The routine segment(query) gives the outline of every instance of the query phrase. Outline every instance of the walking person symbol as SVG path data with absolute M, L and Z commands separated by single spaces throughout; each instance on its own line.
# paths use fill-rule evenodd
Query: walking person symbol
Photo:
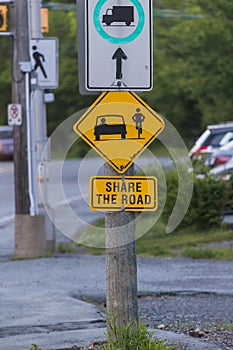
M 145 119 L 145 116 L 140 112 L 140 108 L 138 108 L 137 107 L 136 112 L 133 116 L 132 119 L 136 124 L 136 130 L 138 130 L 138 139 L 140 139 L 140 135 L 142 134 L 142 124 Z
M 40 68 L 45 78 L 47 78 L 47 74 L 46 73 L 42 62 L 46 62 L 45 61 L 44 55 L 37 51 L 37 46 L 33 45 L 32 49 L 34 50 L 33 57 L 35 61 L 34 71 L 35 70 L 36 72 L 37 68 Z

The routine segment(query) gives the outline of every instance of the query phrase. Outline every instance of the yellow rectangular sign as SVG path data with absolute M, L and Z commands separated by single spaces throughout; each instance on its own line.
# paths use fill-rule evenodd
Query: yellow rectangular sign
M 149 177 L 143 176 L 96 176 L 90 178 L 90 209 L 96 211 L 155 211 L 158 205 L 157 194 L 157 181 L 156 177 L 150 176 Z

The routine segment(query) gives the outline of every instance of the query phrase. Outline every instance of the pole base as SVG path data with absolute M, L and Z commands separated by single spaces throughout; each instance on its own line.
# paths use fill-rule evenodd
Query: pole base
M 30 258 L 41 257 L 45 256 L 46 251 L 45 228 L 45 219 L 43 215 L 32 216 L 28 215 L 15 215 L 15 256 L 19 258 Z

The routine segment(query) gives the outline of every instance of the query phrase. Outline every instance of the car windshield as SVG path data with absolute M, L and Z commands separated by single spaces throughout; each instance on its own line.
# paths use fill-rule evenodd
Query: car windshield
M 224 131 L 223 132 L 217 133 L 212 133 L 205 142 L 204 144 L 209 145 L 215 147 L 219 147 L 223 145 L 233 139 L 233 134 L 232 132 L 228 132 Z
M 230 141 L 232 141 L 233 139 L 233 132 L 227 132 L 221 140 L 220 143 L 221 146 L 224 145 Z
M 13 134 L 12 131 L 6 131 L 8 130 L 4 131 L 1 131 L 0 134 L 0 139 L 12 139 L 13 138 Z
M 122 124 L 124 123 L 123 116 L 119 115 L 105 115 L 97 117 L 97 121 L 96 124 L 99 125 L 109 125 Z
M 229 150 L 233 150 L 233 140 L 229 141 L 231 142 L 228 142 L 222 146 L 221 145 L 220 150 L 228 151 Z

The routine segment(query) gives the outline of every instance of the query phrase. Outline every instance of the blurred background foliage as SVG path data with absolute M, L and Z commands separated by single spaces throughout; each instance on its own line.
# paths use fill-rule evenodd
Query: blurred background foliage
M 189 147 L 207 124 L 223 122 L 232 120 L 233 54 L 233 23 L 232 19 L 233 5 L 232 0 L 185 0 L 154 0 L 154 89 L 150 92 L 144 92 L 142 96 L 154 109 L 166 117 L 177 129 Z M 77 30 L 76 11 L 67 11 L 49 10 L 49 32 L 45 36 L 59 38 L 59 86 L 55 91 L 55 102 L 47 106 L 47 121 L 49 134 L 65 119 L 77 111 L 87 107 L 96 99 L 96 95 L 88 96 L 79 95 L 78 83 Z M 1 63 L 0 74 L 0 124 L 7 124 L 7 104 L 11 102 L 11 47 L 12 43 L 10 37 L 0 37 L 0 59 Z M 65 1 L 55 1 L 57 3 L 76 4 L 75 0 Z M 161 10 L 169 9 L 172 15 L 166 16 Z M 47 0 L 41 3 L 53 3 Z

